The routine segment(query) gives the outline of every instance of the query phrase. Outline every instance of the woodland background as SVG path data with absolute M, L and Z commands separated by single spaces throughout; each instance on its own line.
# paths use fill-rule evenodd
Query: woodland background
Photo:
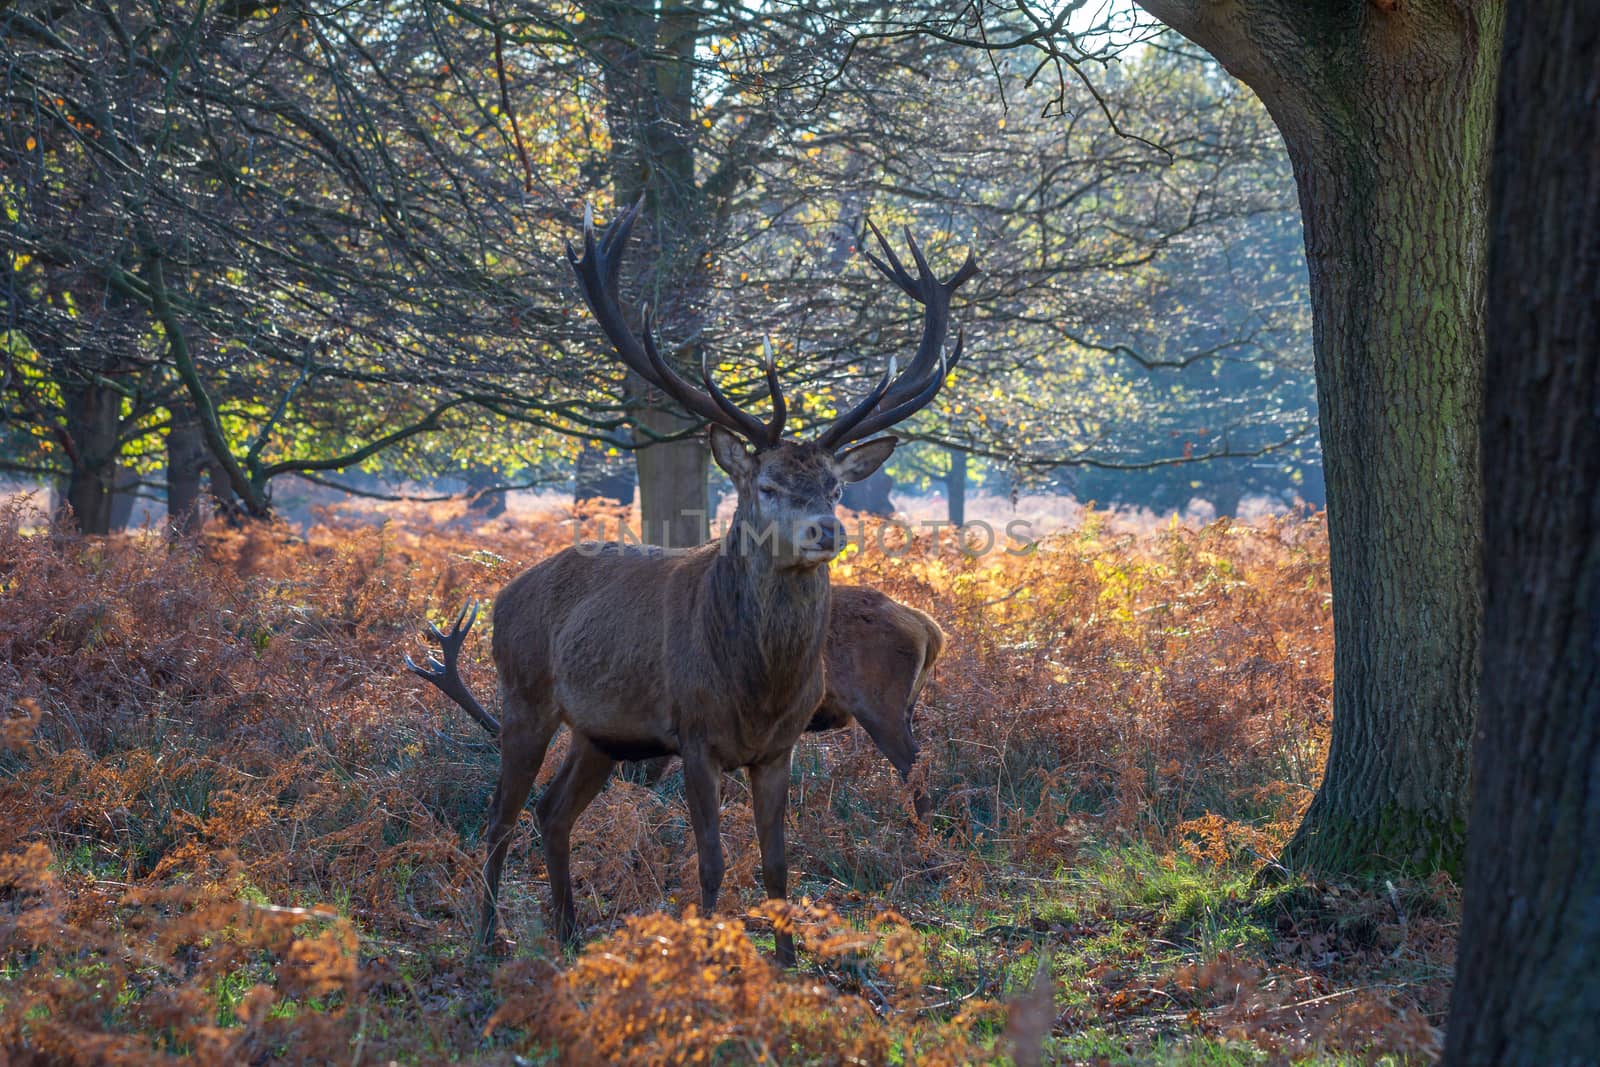
M 923 5 L 511 0 L 0 0 L 0 234 L 6 265 L 0 339 L 0 471 L 12 479 L 0 529 L 0 1048 L 18 1062 L 629 1062 L 1245 1064 L 1279 1063 L 1589 1064 L 1600 1043 L 1600 858 L 1600 672 L 1600 370 L 1599 16 L 1572 3 L 1509 8 L 1500 0 L 1372 0 Z M 730 889 L 716 917 L 682 906 L 691 857 L 678 783 L 613 782 L 577 829 L 582 952 L 567 956 L 545 935 L 539 851 L 520 836 L 505 897 L 511 956 L 474 954 L 467 930 L 493 746 L 398 666 L 420 627 L 570 542 L 573 522 L 626 521 L 655 541 L 698 542 L 722 492 L 695 426 L 606 359 L 560 255 L 591 203 L 602 219 L 643 197 L 648 230 L 625 285 L 655 310 L 665 353 L 688 369 L 704 360 L 746 407 L 765 402 L 754 358 L 770 335 L 802 431 L 866 388 L 916 318 L 857 256 L 868 222 L 916 234 L 937 266 L 975 249 L 985 270 L 956 304 L 967 356 L 881 480 L 847 501 L 868 518 L 1048 518 L 1034 554 L 850 553 L 834 570 L 935 614 L 951 638 L 916 724 L 935 812 L 919 824 L 903 787 L 858 733 L 803 741 L 791 792 L 795 908 L 757 905 L 748 805 L 736 787 L 724 799 Z M 799 930 L 802 966 L 782 973 L 763 954 L 776 924 Z M 492 670 L 476 640 L 468 680 L 487 694 Z

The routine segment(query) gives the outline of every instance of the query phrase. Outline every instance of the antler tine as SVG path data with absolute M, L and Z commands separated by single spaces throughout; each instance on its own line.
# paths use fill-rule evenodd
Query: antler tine
M 764 370 L 773 409 L 773 414 L 767 425 L 767 431 L 770 442 L 776 443 L 781 437 L 787 414 L 787 405 L 781 389 L 777 373 L 775 354 L 769 337 L 763 336 L 764 354 Z
M 878 243 L 889 263 L 880 260 L 864 247 L 860 250 L 879 272 L 897 284 L 900 288 L 919 302 L 923 302 L 925 295 L 920 287 L 907 271 L 880 230 L 868 217 L 865 221 Z
M 457 649 L 467 633 L 475 623 L 478 617 L 480 605 L 478 600 L 474 599 L 469 601 L 464 605 L 453 626 L 451 636 L 456 639 Z
M 616 293 L 625 243 L 643 205 L 643 197 L 611 222 L 597 237 L 594 230 L 592 206 L 586 204 L 581 258 L 568 241 L 567 256 L 585 300 L 596 321 L 624 364 L 650 384 L 668 395 L 694 417 L 722 425 L 760 444 L 766 444 L 767 427 L 754 417 L 726 406 L 682 378 L 660 355 L 655 344 L 651 319 L 646 308 L 643 340 L 630 329 Z
M 881 402 L 897 373 L 897 359 L 891 355 L 888 367 L 876 386 L 856 405 L 833 421 L 817 439 L 819 444 L 826 448 L 834 448 L 852 438 L 851 431 L 860 422 Z
M 949 280 L 941 282 L 933 273 L 918 245 L 907 229 L 905 236 L 918 271 L 917 283 L 924 295 L 924 334 L 916 353 L 902 378 L 895 383 L 883 402 L 886 407 L 896 405 L 921 394 L 936 364 L 943 367 L 942 356 L 948 331 L 951 299 L 956 289 L 977 273 L 976 261 L 970 249 L 966 261 Z M 936 380 L 942 381 L 944 376 L 942 371 Z
M 500 723 L 487 712 L 467 688 L 460 676 L 458 666 L 459 654 L 468 633 L 477 620 L 480 605 L 475 599 L 464 606 L 447 634 L 431 621 L 427 622 L 427 628 L 440 651 L 442 657 L 429 656 L 425 666 L 415 662 L 408 652 L 403 655 L 405 666 L 412 672 L 432 684 L 461 707 L 489 732 L 497 735 L 500 730 Z
M 918 281 L 924 285 L 931 281 L 938 284 L 924 256 L 911 233 L 909 227 L 904 227 L 902 231 L 918 270 Z
M 941 352 L 936 374 L 930 377 L 917 394 L 891 407 L 886 400 L 885 407 L 859 423 L 851 433 L 849 439 L 863 438 L 902 421 L 930 403 L 941 387 L 949 371 L 960 359 L 963 342 L 963 334 L 960 330 L 953 354 L 947 361 Z
M 778 437 L 770 432 L 770 427 L 737 407 L 717 386 L 711 376 L 708 351 L 701 349 L 701 377 L 706 389 L 714 401 L 728 417 L 741 427 L 741 432 L 755 444 L 769 446 L 776 443 Z
M 957 288 L 981 272 L 973 250 L 969 248 L 967 256 L 962 265 L 952 277 L 942 284 L 953 292 Z
M 950 317 L 950 302 L 953 292 L 978 272 L 976 258 L 971 249 L 961 267 L 948 279 L 940 282 L 909 230 L 904 235 L 918 274 L 913 278 L 875 224 L 868 218 L 866 223 L 882 249 L 887 263 L 863 248 L 864 255 L 880 273 L 924 306 L 923 334 L 917 350 L 904 371 L 877 397 L 875 412 L 856 407 L 830 425 L 819 440 L 831 448 L 863 437 L 910 416 L 930 401 L 962 354 L 960 337 L 954 354 L 947 360 L 943 354 Z
M 934 279 L 909 229 L 904 233 L 921 274 L 921 278 L 913 278 L 896 255 L 879 228 L 869 218 L 864 220 L 888 259 L 887 264 L 864 247 L 861 252 L 878 271 L 918 302 L 926 302 L 925 285 L 930 282 L 951 293 L 980 272 L 974 251 L 970 249 L 961 267 L 949 278 L 942 282 Z

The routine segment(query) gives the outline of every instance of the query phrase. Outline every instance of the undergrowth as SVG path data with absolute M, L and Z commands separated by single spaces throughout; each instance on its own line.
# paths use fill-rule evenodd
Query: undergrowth
M 328 512 L 304 539 L 278 527 L 211 533 L 199 545 L 174 547 L 149 534 L 92 540 L 0 522 L 0 1043 L 15 1062 L 622 1062 L 1239 1064 L 1277 1062 L 1419 1062 L 1431 1053 L 1446 994 L 1456 904 L 1449 884 L 1399 885 L 1377 895 L 1299 881 L 1257 892 L 1250 874 L 1275 854 L 1309 799 L 1326 746 L 1332 651 L 1325 534 L 1320 518 L 1135 531 L 1100 513 L 1027 555 L 857 551 L 834 565 L 834 581 L 870 583 L 940 619 L 950 641 L 916 719 L 934 816 L 919 824 L 904 786 L 858 730 L 805 738 L 797 750 L 789 822 L 793 907 L 762 904 L 751 814 L 742 784 L 726 788 L 722 824 L 730 864 L 719 914 L 696 915 L 694 852 L 676 776 L 651 789 L 616 778 L 577 824 L 573 854 L 586 947 L 571 958 L 545 935 L 543 869 L 530 817 L 514 848 L 502 899 L 509 954 L 490 958 L 472 951 L 478 839 L 498 756 L 477 727 L 399 667 L 423 620 L 492 593 L 521 568 L 571 542 L 568 515 L 468 527 L 458 511 Z M 785 975 L 768 961 L 776 925 L 800 933 L 801 967 Z M 486 638 L 476 633 L 463 672 L 486 699 L 494 690 Z

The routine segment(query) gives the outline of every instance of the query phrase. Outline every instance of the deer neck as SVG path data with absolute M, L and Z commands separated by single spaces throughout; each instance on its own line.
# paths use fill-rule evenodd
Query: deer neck
M 803 688 L 819 668 L 830 608 L 828 567 L 778 568 L 769 544 L 752 544 L 740 538 L 741 518 L 737 514 L 708 576 L 709 594 L 704 600 L 706 633 L 713 635 L 717 653 L 753 699 L 782 699 L 797 688 Z

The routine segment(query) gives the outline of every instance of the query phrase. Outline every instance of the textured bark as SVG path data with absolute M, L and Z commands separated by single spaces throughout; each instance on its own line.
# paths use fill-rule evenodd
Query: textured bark
M 114 468 L 112 483 L 113 487 L 110 505 L 109 532 L 120 532 L 126 530 L 131 522 L 140 487 L 140 479 L 134 471 L 117 463 Z
M 693 121 L 696 34 L 700 18 L 697 7 L 668 0 L 658 7 L 621 2 L 600 4 L 595 8 L 608 33 L 597 49 L 604 60 L 607 117 L 613 143 L 610 167 L 618 205 L 632 204 L 643 193 L 649 197 L 645 218 L 650 227 L 648 262 L 641 272 L 664 334 L 693 337 L 701 332 L 695 293 L 703 284 L 706 211 L 695 176 Z M 645 403 L 636 416 L 635 457 L 640 503 L 641 535 L 646 542 L 685 549 L 705 543 L 709 533 L 709 451 L 702 436 L 656 444 L 655 438 L 680 433 L 689 425 L 666 400 L 630 373 L 628 392 Z M 668 345 L 663 350 L 695 379 L 698 373 L 699 350 Z
M 66 432 L 71 444 L 69 452 L 71 465 L 65 497 L 81 533 L 101 535 L 110 533 L 116 484 L 121 394 L 107 386 L 90 384 L 64 386 Z
M 1600 1063 L 1600 707 L 1600 8 L 1570 2 L 1519 5 L 1509 12 L 1495 161 L 1483 450 L 1486 485 L 1483 678 L 1464 914 L 1444 1063 L 1450 1067 L 1564 1067 Z
M 1282 132 L 1293 163 L 1304 222 L 1314 320 L 1316 373 L 1326 481 L 1336 646 L 1332 743 L 1322 787 L 1283 858 L 1287 865 L 1352 876 L 1378 870 L 1456 870 L 1464 850 L 1471 736 L 1478 663 L 1480 489 L 1477 426 L 1481 386 L 1487 165 L 1503 6 L 1499 0 L 1410 0 L 1403 4 L 1290 0 L 1142 0 L 1144 6 L 1204 47 L 1259 94 Z
M 708 489 L 708 450 L 702 436 L 652 444 L 635 450 L 640 492 L 641 537 L 647 542 L 669 548 L 690 548 L 704 543 L 708 535 L 709 508 Z M 691 424 L 673 413 L 656 407 L 640 411 L 636 421 L 659 436 L 679 432 Z

